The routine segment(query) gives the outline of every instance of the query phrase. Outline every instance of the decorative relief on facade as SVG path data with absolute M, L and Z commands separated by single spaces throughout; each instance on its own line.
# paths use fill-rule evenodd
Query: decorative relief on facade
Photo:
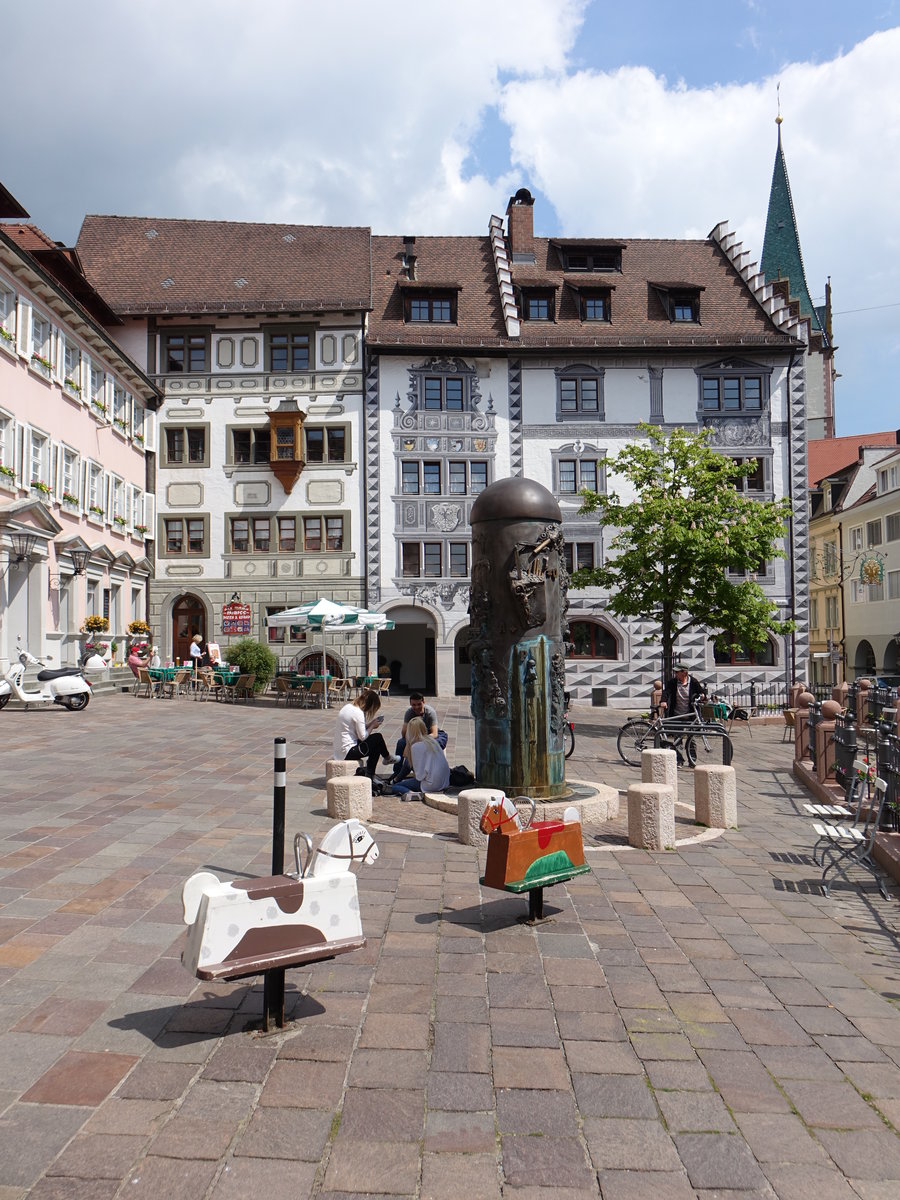
M 320 344 L 320 361 L 323 366 L 332 366 L 336 363 L 337 357 L 337 338 L 332 334 L 326 334 L 321 337 Z
M 449 533 L 455 530 L 460 524 L 462 517 L 462 510 L 460 505 L 446 502 L 432 505 L 431 512 L 433 524 L 440 532 Z
M 347 334 L 342 337 L 342 358 L 345 365 L 356 364 L 358 357 L 358 340 L 355 334 Z
M 339 480 L 310 480 L 307 484 L 306 492 L 307 498 L 307 503 L 314 507 L 339 504 L 343 502 L 344 496 L 343 483 Z
M 198 565 L 191 565 L 174 564 L 166 566 L 166 575 L 172 577 L 180 577 L 180 578 L 201 576 L 203 573 L 203 568 Z
M 246 368 L 254 367 L 257 363 L 259 358 L 259 345 L 256 338 L 248 337 L 242 337 L 240 347 L 240 357 L 241 365 Z
M 465 583 L 443 583 L 432 585 L 406 585 L 398 587 L 399 595 L 409 596 L 435 607 L 440 606 L 448 610 L 455 606 L 457 601 L 468 595 L 469 585 Z
M 234 484 L 234 501 L 238 506 L 261 505 L 267 505 L 270 501 L 270 486 L 268 482 L 242 482 Z
M 216 362 L 219 367 L 225 369 L 230 369 L 234 364 L 234 339 L 230 337 L 222 337 L 217 340 L 216 349 Z
M 407 526 L 413 526 L 417 524 L 417 516 L 418 518 L 417 506 L 413 504 L 407 504 L 404 509 L 404 524 Z
M 715 446 L 725 446 L 729 447 L 770 445 L 769 419 L 767 414 L 762 414 L 755 418 L 707 417 L 704 423 L 705 427 L 711 431 L 711 444 Z
M 172 483 L 167 486 L 166 495 L 166 501 L 169 507 L 176 508 L 195 508 L 203 505 L 203 486 L 199 483 Z

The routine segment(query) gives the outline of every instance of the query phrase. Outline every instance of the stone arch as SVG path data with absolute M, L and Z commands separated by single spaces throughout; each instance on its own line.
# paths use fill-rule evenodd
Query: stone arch
M 171 591 L 162 600 L 159 607 L 158 628 L 154 628 L 154 620 L 150 619 L 152 644 L 158 645 L 160 656 L 164 662 L 174 658 L 173 637 L 173 611 L 179 600 L 186 596 L 195 598 L 205 613 L 205 636 L 207 640 L 216 640 L 215 635 L 214 605 L 202 588 L 196 586 L 191 582 L 186 582 L 185 585 Z
M 876 674 L 877 666 L 875 654 L 871 643 L 866 639 L 861 639 L 856 648 L 854 659 L 854 673 L 857 678 L 872 677 Z

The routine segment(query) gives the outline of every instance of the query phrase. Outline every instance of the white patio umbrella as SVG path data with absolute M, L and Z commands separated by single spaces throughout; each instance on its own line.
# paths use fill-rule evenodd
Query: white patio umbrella
M 355 632 L 389 630 L 394 629 L 394 623 L 384 614 L 322 598 L 299 606 L 268 615 L 266 619 L 266 627 L 298 626 L 302 628 L 322 629 L 322 660 L 323 674 L 327 676 L 326 661 L 326 643 L 328 631 Z M 323 691 L 323 708 L 326 702 L 326 697 Z

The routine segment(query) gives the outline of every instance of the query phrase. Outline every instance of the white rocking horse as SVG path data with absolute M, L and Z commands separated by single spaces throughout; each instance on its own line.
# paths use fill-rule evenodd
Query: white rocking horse
M 182 894 L 185 923 L 191 927 L 181 962 L 201 979 L 234 979 L 270 970 L 324 959 L 364 946 L 355 874 L 349 869 L 352 862 L 364 864 L 378 859 L 378 847 L 368 830 L 354 817 L 332 826 L 313 853 L 311 840 L 306 834 L 297 834 L 294 841 L 296 873 L 224 882 L 208 871 L 197 872 L 186 881 Z M 301 848 L 305 843 L 306 859 L 301 865 Z

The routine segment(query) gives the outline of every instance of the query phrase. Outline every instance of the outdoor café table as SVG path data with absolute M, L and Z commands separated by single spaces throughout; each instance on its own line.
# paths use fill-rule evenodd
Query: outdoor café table
M 215 668 L 214 674 L 224 685 L 231 686 L 236 683 L 239 678 L 241 673 L 239 669 L 231 671 Z

